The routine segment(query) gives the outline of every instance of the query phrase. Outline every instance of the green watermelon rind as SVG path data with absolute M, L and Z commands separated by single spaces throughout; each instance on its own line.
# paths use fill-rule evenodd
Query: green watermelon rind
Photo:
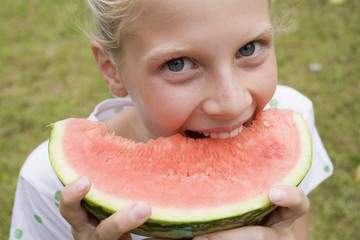
M 194 213 L 194 209 L 185 214 L 183 209 L 178 210 L 170 209 L 163 209 L 152 205 L 152 215 L 148 221 L 138 228 L 133 231 L 133 233 L 148 236 L 152 236 L 164 238 L 189 238 L 206 233 L 238 227 L 256 224 L 261 218 L 276 208 L 270 202 L 266 195 L 254 199 L 250 199 L 246 202 L 231 206 L 225 206 L 225 208 L 220 210 L 208 209 L 200 209 Z M 293 112 L 293 117 L 300 134 L 301 143 L 307 151 L 302 151 L 300 157 L 299 163 L 279 184 L 298 186 L 306 175 L 311 166 L 312 158 L 312 146 L 310 134 L 305 121 L 301 114 Z M 62 133 L 67 121 L 65 120 L 54 123 L 49 145 L 49 155 L 53 169 L 61 182 L 65 185 L 67 185 L 75 180 L 79 177 L 69 166 L 64 166 L 64 161 L 57 162 L 56 159 L 64 159 L 65 157 L 57 146 L 61 145 L 60 141 L 63 137 Z M 91 213 L 101 219 L 108 217 L 113 213 L 122 209 L 128 206 L 131 202 L 122 201 L 114 197 L 102 194 L 98 194 L 95 189 L 91 189 L 83 201 L 84 207 Z M 102 206 L 113 206 L 111 207 L 100 207 Z
M 206 233 L 210 233 L 244 226 L 254 225 L 266 215 L 273 211 L 277 206 L 272 205 L 268 200 L 267 204 L 260 208 L 239 215 L 221 219 L 210 219 L 203 221 L 189 221 L 185 222 L 171 221 L 165 221 L 151 218 L 138 228 L 133 230 L 132 233 L 145 236 L 173 239 L 182 238 L 192 238 Z M 98 206 L 98 204 L 93 205 L 90 200 L 84 200 L 83 205 L 90 213 L 96 216 L 100 219 L 104 219 L 110 216 L 112 212 L 108 212 L 108 210 Z

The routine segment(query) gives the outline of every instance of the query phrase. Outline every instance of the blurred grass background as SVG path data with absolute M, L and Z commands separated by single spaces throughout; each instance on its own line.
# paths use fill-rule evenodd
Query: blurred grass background
M 84 7 L 82 1 L 65 0 L 60 1 L 48 0 L 2 0 L 0 11 L 0 201 L 2 208 L 0 212 L 0 239 L 8 239 L 12 207 L 19 169 L 30 151 L 49 136 L 49 129 L 45 126 L 54 121 L 71 116 L 86 117 L 98 102 L 111 96 L 107 88 L 101 79 L 91 54 L 88 42 L 76 25 L 82 17 Z M 358 78 L 360 71 L 360 1 L 349 0 L 342 4 L 331 4 L 329 0 L 284 0 L 275 2 L 274 9 L 282 23 L 276 40 L 279 68 L 279 82 L 300 90 L 314 101 L 317 126 L 326 148 L 334 164 L 335 172 L 333 176 L 310 194 L 311 204 L 311 239 L 316 240 L 356 240 L 360 239 L 359 223 L 360 219 L 360 180 L 356 176 L 360 163 L 360 82 Z M 321 68 L 316 71 L 309 69 L 314 65 Z

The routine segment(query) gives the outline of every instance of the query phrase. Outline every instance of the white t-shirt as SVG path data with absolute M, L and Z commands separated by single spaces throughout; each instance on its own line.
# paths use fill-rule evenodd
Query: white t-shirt
M 73 239 L 71 233 L 69 224 L 63 218 L 60 214 L 58 206 L 59 206 L 60 192 L 63 186 L 56 176 L 51 167 L 48 157 L 48 140 L 40 145 L 29 155 L 20 172 L 13 209 L 12 221 L 10 233 L 10 240 L 20 239 L 33 240 L 64 240 Z M 279 85 L 274 96 L 267 107 L 274 107 L 282 109 L 291 109 L 302 114 L 306 120 L 312 137 L 313 145 L 313 162 L 309 172 L 299 187 L 308 194 L 323 181 L 331 175 L 333 170 L 332 164 L 324 148 L 315 126 L 312 102 L 302 94 L 291 88 Z M 129 99 L 116 98 L 107 100 L 100 103 L 89 117 L 90 120 L 103 121 L 133 104 Z M 142 239 L 141 235 L 132 237 L 137 240 Z

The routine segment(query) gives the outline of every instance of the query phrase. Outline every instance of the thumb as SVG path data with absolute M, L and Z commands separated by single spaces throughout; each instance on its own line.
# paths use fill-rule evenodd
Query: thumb
M 278 227 L 286 225 L 290 225 L 299 218 L 306 214 L 309 209 L 309 200 L 302 190 L 295 187 L 287 186 L 278 186 L 271 189 L 269 193 L 269 198 L 272 203 L 280 207 L 273 212 L 271 217 L 266 224 L 268 226 Z
M 90 190 L 90 183 L 87 177 L 82 177 L 66 186 L 61 192 L 61 196 L 59 209 L 63 217 L 69 222 L 73 229 L 77 229 L 82 227 L 85 225 L 83 223 L 89 222 L 88 215 L 86 211 L 81 205 L 81 201 L 84 197 Z

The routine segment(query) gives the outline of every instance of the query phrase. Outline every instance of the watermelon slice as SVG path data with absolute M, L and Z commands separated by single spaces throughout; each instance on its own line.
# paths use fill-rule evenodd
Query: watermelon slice
M 270 109 L 258 114 L 250 127 L 246 127 L 240 135 L 231 139 L 192 139 L 179 135 L 151 140 L 146 143 L 137 143 L 109 133 L 105 124 L 82 119 L 71 118 L 54 123 L 49 146 L 49 153 L 52 166 L 61 181 L 65 186 L 81 176 L 88 176 L 93 186 L 83 202 L 87 210 L 100 219 L 104 218 L 136 201 L 147 201 L 152 207 L 152 218 L 133 232 L 141 235 L 166 238 L 190 238 L 201 234 L 253 224 L 275 208 L 270 202 L 267 196 L 269 190 L 272 186 L 282 184 L 297 186 L 302 180 L 310 168 L 312 156 L 312 145 L 306 123 L 301 115 L 289 110 Z

